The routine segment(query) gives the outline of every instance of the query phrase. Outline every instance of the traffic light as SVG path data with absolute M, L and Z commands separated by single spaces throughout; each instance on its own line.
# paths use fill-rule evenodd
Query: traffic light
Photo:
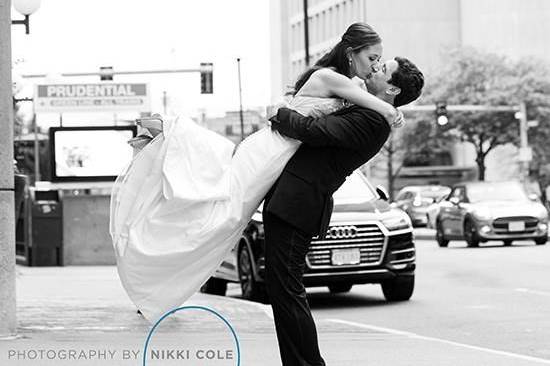
M 447 110 L 447 106 L 446 102 L 442 101 L 443 102 L 437 102 L 436 105 L 436 116 L 438 125 L 443 126 L 447 124 L 448 122 Z
M 201 63 L 200 65 L 201 87 L 201 94 L 213 94 L 213 64 L 211 63 Z
M 100 69 L 100 80 L 103 81 L 112 81 L 113 79 L 113 67 L 111 66 L 101 66 Z

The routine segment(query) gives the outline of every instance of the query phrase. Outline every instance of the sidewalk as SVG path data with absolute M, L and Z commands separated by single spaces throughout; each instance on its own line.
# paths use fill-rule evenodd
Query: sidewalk
M 118 280 L 115 266 L 52 267 L 34 268 L 17 266 L 18 337 L 10 340 L 0 340 L 0 366 L 95 365 L 142 365 L 141 355 L 150 327 L 127 298 Z M 533 360 L 496 353 L 403 332 L 333 319 L 317 319 L 321 349 L 328 366 L 369 365 L 414 366 L 481 365 L 517 366 L 541 364 L 541 360 Z M 236 345 L 228 328 L 220 319 L 207 312 L 192 310 L 176 313 L 164 320 L 152 337 L 148 351 L 155 350 L 162 360 L 149 360 L 146 365 L 237 365 Z M 249 302 L 234 298 L 196 294 L 185 305 L 206 306 L 220 313 L 234 328 L 239 340 L 242 366 L 280 366 L 279 356 L 273 321 L 268 306 Z M 197 351 L 209 351 L 216 357 L 212 360 L 198 360 Z M 189 358 L 176 360 L 169 358 L 176 355 Z M 76 359 L 68 360 L 71 353 Z

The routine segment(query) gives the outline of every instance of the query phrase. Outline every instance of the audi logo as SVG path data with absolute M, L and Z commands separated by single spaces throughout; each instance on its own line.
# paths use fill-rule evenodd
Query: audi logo
M 342 239 L 345 238 L 353 238 L 357 236 L 357 228 L 354 226 L 337 226 L 329 228 L 327 235 L 328 238 Z

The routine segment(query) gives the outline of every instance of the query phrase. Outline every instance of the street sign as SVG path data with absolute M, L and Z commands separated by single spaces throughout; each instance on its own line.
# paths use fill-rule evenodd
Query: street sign
M 144 83 L 81 83 L 79 84 L 48 84 L 36 85 L 35 90 L 34 104 L 35 112 L 57 113 L 76 112 L 102 112 L 123 111 L 150 112 L 150 92 L 148 84 Z

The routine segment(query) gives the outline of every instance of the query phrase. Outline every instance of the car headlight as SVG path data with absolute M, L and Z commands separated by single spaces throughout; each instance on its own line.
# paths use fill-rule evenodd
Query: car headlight
M 542 207 L 539 212 L 538 217 L 541 220 L 539 221 L 547 222 L 548 220 L 548 210 L 547 212 L 546 208 Z
M 402 217 L 392 217 L 384 219 L 381 220 L 382 224 L 390 231 L 404 229 L 410 228 L 412 226 L 410 220 L 407 215 Z
M 492 215 L 491 211 L 488 208 L 484 207 L 480 207 L 482 208 L 477 208 L 473 211 L 473 215 L 477 218 L 483 220 L 488 220 L 492 219 Z

